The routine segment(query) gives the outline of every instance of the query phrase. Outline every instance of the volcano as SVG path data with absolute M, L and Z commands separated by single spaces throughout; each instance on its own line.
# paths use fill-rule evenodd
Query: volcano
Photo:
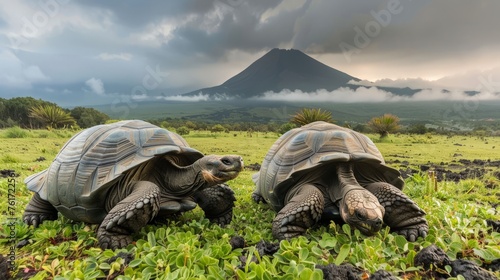
M 187 96 L 207 95 L 213 98 L 221 97 L 226 98 L 248 98 L 262 96 L 264 92 L 272 91 L 279 92 L 285 89 L 292 90 L 300 90 L 304 92 L 309 92 L 321 89 L 325 89 L 331 91 L 348 85 L 349 80 L 359 81 L 359 79 L 340 71 L 326 65 L 298 50 L 292 49 L 287 50 L 275 48 L 270 51 L 254 62 L 241 72 L 226 81 L 220 85 L 208 88 L 204 88 L 183 94 Z

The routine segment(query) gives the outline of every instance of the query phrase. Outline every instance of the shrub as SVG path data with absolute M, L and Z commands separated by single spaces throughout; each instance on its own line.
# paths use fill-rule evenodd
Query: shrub
M 55 105 L 40 105 L 30 108 L 29 113 L 29 117 L 30 117 L 44 124 L 49 128 L 58 128 L 66 126 L 71 126 L 76 124 L 75 120 L 70 114 L 66 112 L 61 108 Z
M 6 138 L 26 138 L 30 137 L 30 133 L 27 131 L 23 129 L 18 126 L 14 126 L 5 130 L 5 134 L 4 134 Z
M 291 122 L 299 126 L 301 126 L 317 121 L 324 121 L 326 122 L 333 123 L 333 118 L 332 120 L 331 112 L 325 111 L 319 108 L 315 109 L 303 108 L 302 110 L 298 112 L 292 117 Z
M 296 126 L 296 125 L 292 123 L 286 123 L 282 125 L 281 125 L 278 131 L 281 134 L 283 134 L 290 130 L 297 127 Z
M 388 136 L 390 134 L 388 133 L 393 133 L 399 130 L 399 119 L 397 116 L 390 114 L 384 114 L 383 116 L 375 117 L 372 118 L 368 123 L 368 125 L 372 130 L 380 135 L 380 138 L 384 138 Z
M 178 127 L 176 130 L 176 132 L 180 135 L 188 135 L 190 133 L 190 129 L 189 128 L 185 126 L 180 126 L 182 127 Z

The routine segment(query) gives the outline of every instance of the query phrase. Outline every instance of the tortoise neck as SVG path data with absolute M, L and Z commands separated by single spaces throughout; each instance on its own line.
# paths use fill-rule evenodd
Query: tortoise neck
M 169 158 L 165 158 L 167 165 L 163 167 L 160 176 L 164 179 L 159 183 L 165 191 L 170 195 L 179 196 L 183 196 L 190 192 L 194 191 L 205 186 L 205 182 L 201 173 L 202 171 L 199 161 L 197 161 L 190 165 L 184 166 L 179 165 L 176 161 Z
M 345 163 L 340 163 L 336 165 L 337 176 L 339 181 L 339 188 L 342 192 L 342 198 L 349 191 L 355 189 L 363 189 L 363 187 L 359 185 L 359 184 L 354 175 L 352 162 L 351 164 L 347 162 Z

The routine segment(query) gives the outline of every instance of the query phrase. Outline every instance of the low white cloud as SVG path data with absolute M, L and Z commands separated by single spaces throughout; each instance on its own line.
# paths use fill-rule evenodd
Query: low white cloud
M 289 91 L 291 90 L 284 90 L 280 92 L 267 92 L 261 97 L 257 97 L 252 99 L 275 101 L 302 102 L 322 102 L 345 103 L 378 102 L 416 101 L 454 100 L 498 100 L 500 97 L 500 93 L 496 92 L 486 91 L 480 92 L 474 95 L 469 95 L 462 91 L 445 91 L 441 89 L 425 89 L 417 92 L 411 96 L 403 95 L 397 95 L 390 92 L 379 89 L 375 87 L 360 87 L 354 90 L 349 88 L 342 88 L 332 91 L 328 91 L 323 89 L 312 92 L 303 92 L 299 90 Z
M 145 94 L 140 94 L 132 95 L 131 98 L 133 100 L 139 101 L 148 99 L 149 97 L 148 95 L 144 93 Z
M 128 53 L 106 53 L 106 52 L 98 55 L 98 58 L 102 60 L 121 60 L 128 61 L 132 59 L 132 54 Z
M 160 99 L 170 101 L 181 101 L 188 102 L 207 101 L 218 101 L 232 99 L 225 95 L 219 94 L 214 95 L 216 96 L 210 96 L 210 95 L 200 92 L 196 95 L 192 96 L 182 95 L 162 96 L 157 97 L 157 99 Z
M 403 79 L 395 79 L 397 80 L 389 79 L 383 79 L 377 80 L 373 82 L 368 80 L 362 80 L 358 81 L 352 80 L 348 82 L 349 84 L 362 86 L 369 87 L 377 86 L 378 87 L 388 87 L 403 88 L 407 87 L 413 89 L 417 89 L 436 88 L 436 83 L 431 81 L 420 78 L 405 78 Z
M 103 84 L 102 80 L 98 79 L 97 79 L 93 77 L 86 81 L 85 84 L 89 87 L 92 92 L 97 94 L 100 95 L 104 95 L 105 93 L 104 85 Z

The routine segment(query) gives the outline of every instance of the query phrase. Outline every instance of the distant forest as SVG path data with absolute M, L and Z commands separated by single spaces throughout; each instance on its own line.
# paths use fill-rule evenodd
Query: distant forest
M 85 107 L 63 108 L 54 103 L 30 97 L 18 97 L 9 99 L 0 98 L 0 128 L 7 128 L 16 126 L 27 129 L 41 129 L 64 128 L 76 129 L 85 128 L 116 121 L 97 109 Z M 203 120 L 195 116 L 187 117 L 169 116 L 156 112 L 156 119 L 152 116 L 141 118 L 136 116 L 132 118 L 139 118 L 182 135 L 188 134 L 192 131 L 209 131 L 216 132 L 245 131 L 250 134 L 257 132 L 275 132 L 281 134 L 296 126 L 290 119 L 278 121 L 272 120 L 263 122 L 255 121 L 251 118 L 245 121 L 237 117 L 206 116 Z M 488 135 L 499 135 L 498 122 L 488 122 L 476 123 L 472 130 L 466 131 L 450 130 L 437 126 L 428 126 L 422 121 L 400 126 L 397 132 L 415 134 L 435 133 L 440 134 L 465 134 Z M 352 129 L 362 133 L 374 132 L 369 127 L 368 122 L 340 122 L 333 116 L 332 122 Z M 248 113 L 242 110 L 242 114 Z
M 66 109 L 61 107 L 54 103 L 30 97 L 17 97 L 9 99 L 0 98 L 0 128 L 18 126 L 24 128 L 33 129 L 48 128 L 48 124 L 46 120 L 51 118 L 55 120 L 59 117 L 60 123 L 52 123 L 51 128 L 79 128 L 87 128 L 95 125 L 102 124 L 109 120 L 109 116 L 93 108 L 80 107 L 76 107 L 72 109 Z M 40 118 L 40 113 L 46 118 Z M 64 116 L 64 120 L 60 119 Z

